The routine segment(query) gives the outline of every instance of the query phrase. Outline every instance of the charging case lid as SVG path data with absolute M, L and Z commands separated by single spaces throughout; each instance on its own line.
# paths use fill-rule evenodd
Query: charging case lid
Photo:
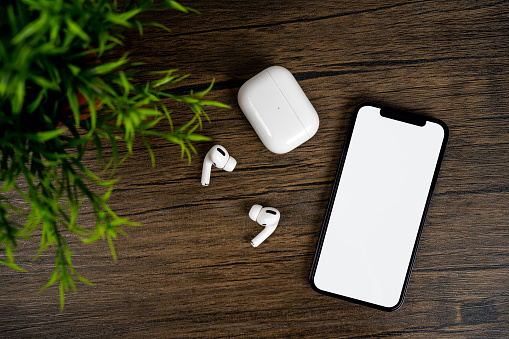
M 318 131 L 319 121 L 317 113 L 294 77 L 287 69 L 279 66 L 272 66 L 257 74 L 242 85 L 238 93 L 238 101 L 241 109 L 265 146 L 271 151 L 278 154 L 287 153 L 311 138 Z

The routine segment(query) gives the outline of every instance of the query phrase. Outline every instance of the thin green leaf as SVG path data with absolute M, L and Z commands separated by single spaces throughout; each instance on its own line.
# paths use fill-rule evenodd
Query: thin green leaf
M 41 13 L 40 17 L 36 20 L 31 22 L 24 27 L 17 35 L 12 38 L 11 42 L 12 44 L 16 44 L 20 43 L 36 33 L 41 31 L 41 29 L 45 27 L 47 24 L 48 16 L 45 12 L 41 12 Z
M 142 25 L 145 26 L 152 26 L 160 28 L 168 32 L 171 32 L 171 30 L 166 26 L 162 24 L 155 22 L 143 22 Z
M 64 288 L 64 281 L 60 281 L 59 288 L 60 306 L 60 312 L 63 312 L 64 307 L 65 303 Z
M 116 69 L 127 63 L 128 59 L 127 58 L 127 53 L 126 53 L 118 60 L 114 62 L 103 63 L 85 71 L 86 75 L 87 76 L 92 75 L 100 75 L 108 73 L 110 73 Z
M 151 160 L 152 168 L 155 168 L 155 157 L 153 152 L 151 148 L 144 135 L 142 135 L 142 139 L 146 147 L 146 148 L 150 155 Z
M 68 87 L 66 95 L 73 114 L 75 125 L 78 126 L 80 125 L 80 113 L 77 96 L 74 88 L 70 87 Z
M 23 136 L 30 140 L 32 140 L 38 142 L 45 142 L 55 138 L 61 135 L 65 130 L 63 129 L 59 129 L 55 130 L 47 131 L 35 133 L 27 133 L 23 134 Z
M 68 64 L 67 66 L 71 71 L 74 76 L 76 76 L 81 72 L 81 68 L 77 66 L 72 64 Z
M 87 33 L 75 22 L 69 17 L 71 16 L 66 16 L 65 21 L 69 30 L 73 33 L 80 37 L 83 40 L 87 42 L 91 40 Z
M 211 138 L 206 136 L 195 134 L 191 134 L 193 135 L 186 135 L 186 138 L 191 141 L 210 141 L 211 139 Z
M 52 81 L 47 79 L 42 76 L 38 76 L 32 73 L 29 77 L 34 83 L 45 89 L 58 90 L 60 89 L 59 84 L 55 82 L 57 81 Z
M 229 105 L 221 103 L 216 101 L 201 100 L 199 101 L 200 105 L 205 106 L 214 106 L 224 108 L 231 108 Z
M 1 259 L 0 258 L 0 263 L 12 269 L 23 272 L 27 272 L 26 270 L 21 268 L 14 263 L 12 262 Z
M 139 31 L 140 36 L 144 35 L 143 34 L 143 27 L 142 23 L 138 20 L 134 20 L 134 22 L 137 27 Z
M 168 6 L 168 8 L 174 9 L 182 12 L 187 13 L 190 11 L 196 12 L 197 14 L 197 11 L 192 9 L 188 7 L 183 6 L 179 3 L 177 1 L 171 0 L 162 0 L 163 3 Z
M 45 290 L 52 285 L 61 278 L 60 268 L 58 266 L 54 268 L 52 275 L 50 279 L 46 285 L 40 289 L 40 291 L 44 291 Z
M 144 9 L 141 8 L 135 8 L 131 10 L 120 14 L 109 13 L 106 15 L 106 19 L 115 24 L 120 25 L 126 27 L 132 27 L 132 25 L 129 21 L 131 18 L 139 13 Z
M 75 275 L 78 280 L 85 284 L 92 286 L 94 286 L 94 284 L 80 275 L 77 271 L 73 269 L 72 271 L 74 275 Z
M 112 256 L 115 261 L 117 260 L 117 257 L 114 245 L 112 239 L 112 238 L 108 233 L 107 238 L 107 240 L 109 245 Z

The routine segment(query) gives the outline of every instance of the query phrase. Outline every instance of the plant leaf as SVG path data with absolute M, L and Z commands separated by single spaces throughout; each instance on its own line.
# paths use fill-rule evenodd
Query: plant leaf
M 32 140 L 38 142 L 45 142 L 55 138 L 62 134 L 65 130 L 63 129 L 56 129 L 58 130 L 53 130 L 35 133 L 25 133 L 24 135 L 27 139 Z
M 86 32 L 75 22 L 69 17 L 71 16 L 66 16 L 65 21 L 70 31 L 78 36 L 83 40 L 87 42 L 90 42 L 90 38 Z
M 14 44 L 18 44 L 25 40 L 34 34 L 41 31 L 40 30 L 46 25 L 48 18 L 46 12 L 41 12 L 41 14 L 37 20 L 31 22 L 24 27 L 17 35 L 12 38 L 11 43 Z

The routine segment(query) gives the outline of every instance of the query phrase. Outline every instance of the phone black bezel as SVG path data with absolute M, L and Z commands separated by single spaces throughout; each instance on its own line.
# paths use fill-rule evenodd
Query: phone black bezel
M 441 120 L 398 109 L 385 105 L 367 101 L 358 105 L 353 114 L 352 119 L 343 148 L 339 164 L 337 169 L 333 186 L 326 212 L 320 233 L 309 276 L 309 281 L 313 289 L 319 293 L 329 296 L 352 302 L 388 312 L 394 311 L 400 308 L 404 301 L 407 289 L 414 263 L 421 237 L 430 203 L 436 183 L 445 151 L 449 135 L 449 130 L 446 124 Z M 344 163 L 359 110 L 366 106 L 370 106 L 380 108 L 382 112 L 392 115 L 392 117 L 403 122 L 419 124 L 422 120 L 439 124 L 444 130 L 444 137 L 428 194 L 412 253 L 399 300 L 393 307 L 387 307 L 348 297 L 319 289 L 314 282 L 314 277 L 317 265 L 328 226 L 330 216 L 336 195 Z

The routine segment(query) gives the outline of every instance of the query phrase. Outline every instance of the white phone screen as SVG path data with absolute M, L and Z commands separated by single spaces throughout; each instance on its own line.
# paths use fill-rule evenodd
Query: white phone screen
M 360 108 L 357 114 L 342 169 L 320 252 L 315 259 L 315 269 L 312 281 L 319 290 L 387 308 L 394 308 L 402 301 L 407 273 L 413 259 L 413 252 L 426 209 L 428 198 L 446 134 L 444 127 L 434 121 L 428 121 L 422 126 L 382 116 L 381 108 L 367 105 Z

